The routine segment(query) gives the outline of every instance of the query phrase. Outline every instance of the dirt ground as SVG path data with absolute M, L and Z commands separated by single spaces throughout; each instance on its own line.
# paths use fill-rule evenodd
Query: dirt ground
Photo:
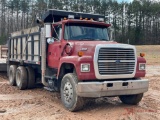
M 30 90 L 21 91 L 14 87 L 9 86 L 8 83 L 7 78 L 5 73 L 0 73 L 0 120 L 160 120 L 160 64 L 160 46 L 137 46 L 137 54 L 142 51 L 146 53 L 147 65 L 147 74 L 145 78 L 150 80 L 149 91 L 145 93 L 143 98 L 141 102 L 137 106 L 123 105 L 117 97 L 107 98 L 108 97 L 96 99 L 95 102 L 86 105 L 82 111 L 76 112 L 70 112 L 64 109 L 61 103 L 60 97 L 59 93 L 46 91 L 42 88 L 37 88 Z

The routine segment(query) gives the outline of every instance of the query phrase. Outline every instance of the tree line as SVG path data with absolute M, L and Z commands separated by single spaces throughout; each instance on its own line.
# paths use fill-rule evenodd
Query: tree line
M 87 13 L 100 14 L 105 15 L 105 21 L 111 25 L 113 40 L 123 43 L 128 43 L 136 45 L 145 44 L 160 44 L 160 2 L 151 0 L 134 0 L 130 3 L 126 2 L 122 2 L 120 3 L 115 0 L 0 0 L 0 44 L 5 44 L 9 36 L 12 32 L 24 29 L 31 27 L 36 26 L 35 19 L 37 17 L 41 18 L 44 13 L 47 9 L 57 9 L 69 11 L 82 12 Z

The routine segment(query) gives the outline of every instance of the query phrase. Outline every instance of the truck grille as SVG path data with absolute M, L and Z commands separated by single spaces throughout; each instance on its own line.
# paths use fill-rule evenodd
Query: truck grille
M 135 57 L 134 50 L 129 48 L 101 48 L 99 49 L 98 60 L 98 66 L 99 74 L 102 75 L 108 75 L 125 74 L 132 74 L 134 72 L 135 64 Z

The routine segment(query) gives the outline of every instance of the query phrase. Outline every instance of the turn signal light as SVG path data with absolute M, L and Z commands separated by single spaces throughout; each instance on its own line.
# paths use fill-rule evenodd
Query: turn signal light
M 80 56 L 81 58 L 84 54 L 84 52 L 80 51 L 78 53 L 79 58 Z
M 145 53 L 140 53 L 140 56 L 143 57 L 145 56 Z
M 64 20 L 67 20 L 66 16 L 65 18 L 64 16 Z

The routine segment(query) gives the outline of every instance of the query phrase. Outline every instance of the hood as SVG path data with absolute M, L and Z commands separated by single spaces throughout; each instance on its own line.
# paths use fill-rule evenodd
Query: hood
M 74 50 L 73 54 L 75 54 L 76 56 L 79 51 L 83 51 L 84 52 L 84 56 L 85 55 L 93 56 L 94 54 L 95 49 L 96 45 L 101 44 L 117 44 L 117 42 L 111 41 L 69 41 L 68 43 L 72 46 L 73 52 Z

